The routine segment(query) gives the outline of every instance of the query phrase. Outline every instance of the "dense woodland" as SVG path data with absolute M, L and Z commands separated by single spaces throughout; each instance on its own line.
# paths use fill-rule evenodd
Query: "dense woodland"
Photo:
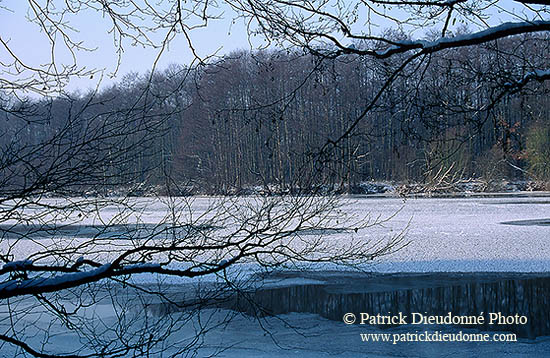
M 124 152 L 112 155 L 113 145 L 97 146 L 94 155 L 101 164 L 90 182 L 106 184 L 161 184 L 169 178 L 183 188 L 200 188 L 204 192 L 224 193 L 265 184 L 286 188 L 300 187 L 312 182 L 329 183 L 341 188 L 350 188 L 364 181 L 424 182 L 443 169 L 460 178 L 550 179 L 550 83 L 522 81 L 532 72 L 550 67 L 550 40 L 547 33 L 512 37 L 481 46 L 446 50 L 409 62 L 377 99 L 379 92 L 403 61 L 398 55 L 384 60 L 350 55 L 334 59 L 298 52 L 269 50 L 253 52 L 244 51 L 232 53 L 218 60 L 192 68 L 176 64 L 153 74 L 128 74 L 117 84 L 93 93 L 75 93 L 37 101 L 2 97 L 3 118 L 0 122 L 0 141 L 3 153 L 15 153 L 40 149 L 36 157 L 46 167 L 55 165 L 47 161 L 51 151 L 64 152 L 67 161 L 79 154 L 68 149 L 76 143 L 85 141 L 90 128 L 108 123 L 119 124 L 108 128 L 125 136 L 113 136 L 114 146 Z M 1 164 L 16 178 L 19 165 L 12 154 Z M 388 35 L 401 40 L 400 32 Z

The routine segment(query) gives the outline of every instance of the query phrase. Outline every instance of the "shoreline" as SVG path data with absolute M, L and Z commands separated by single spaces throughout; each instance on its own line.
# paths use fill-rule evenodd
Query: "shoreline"
M 308 282 L 316 282 L 320 285 L 325 286 L 328 292 L 367 293 L 386 291 L 393 291 L 410 289 L 453 286 L 458 284 L 479 283 L 492 283 L 504 280 L 520 280 L 546 278 L 550 279 L 550 269 L 546 272 L 500 272 L 490 271 L 464 272 L 450 271 L 418 272 L 397 272 L 393 273 L 373 272 L 361 272 L 332 270 L 312 271 L 308 270 L 300 271 L 284 271 L 274 272 L 261 278 L 264 282 L 266 287 L 284 287 L 297 286 L 299 281 Z

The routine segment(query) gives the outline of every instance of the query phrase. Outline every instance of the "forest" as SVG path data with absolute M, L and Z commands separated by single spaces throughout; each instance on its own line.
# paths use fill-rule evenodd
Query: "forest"
M 174 64 L 163 70 L 147 73 L 129 73 L 116 83 L 95 91 L 71 93 L 38 99 L 3 95 L 0 141 L 3 153 L 33 153 L 33 160 L 45 168 L 63 164 L 82 154 L 74 143 L 85 143 L 104 123 L 117 124 L 106 126 L 114 134 L 109 144 L 85 147 L 96 159 L 94 175 L 85 183 L 79 182 L 79 191 L 125 185 L 144 187 L 163 184 L 169 177 L 180 193 L 235 193 L 259 186 L 290 190 L 322 183 L 338 190 L 351 192 L 361 183 L 370 181 L 424 183 L 443 173 L 458 179 L 502 179 L 547 181 L 550 177 L 550 123 L 550 84 L 543 81 L 530 81 L 530 75 L 550 66 L 550 39 L 547 32 L 508 37 L 481 45 L 442 50 L 425 57 L 405 61 L 399 54 L 386 58 L 349 55 L 332 57 L 295 50 L 242 50 L 193 67 Z M 4 179 L 4 188 L 25 186 L 18 172 L 32 159 L 18 162 L 18 155 L 5 155 L 1 166 L 9 169 L 11 180 Z M 49 186 L 45 191 L 67 190 L 68 186 L 60 182 L 52 188 L 51 180 L 44 180 Z M 384 36 L 403 41 L 405 34 L 395 31 Z M 367 45 L 359 42 L 349 46 L 354 49 Z M 464 36 L 468 29 L 447 36 Z M 381 52 L 389 45 L 380 43 Z

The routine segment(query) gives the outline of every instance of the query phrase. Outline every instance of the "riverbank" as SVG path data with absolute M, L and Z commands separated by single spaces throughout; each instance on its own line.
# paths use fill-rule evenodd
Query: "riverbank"
M 143 183 L 124 186 L 91 188 L 81 188 L 81 192 L 75 192 L 74 195 L 89 197 L 153 197 L 172 196 L 179 197 L 202 196 L 270 196 L 297 195 L 360 195 L 388 197 L 461 197 L 476 196 L 487 197 L 508 195 L 535 196 L 550 196 L 550 183 L 544 181 L 496 179 L 490 180 L 472 178 L 449 181 L 441 180 L 422 182 L 387 181 L 379 180 L 365 181 L 356 183 L 322 184 L 305 187 L 277 184 L 270 184 L 260 185 L 250 184 L 238 186 L 214 187 L 205 183 L 196 182 L 169 188 L 164 185 Z M 53 192 L 44 194 L 44 196 L 53 198 L 63 196 Z

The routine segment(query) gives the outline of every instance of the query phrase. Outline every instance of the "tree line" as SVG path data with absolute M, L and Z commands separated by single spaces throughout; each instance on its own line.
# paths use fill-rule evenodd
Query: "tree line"
M 97 169 L 88 186 L 103 189 L 109 186 L 162 184 L 169 176 L 182 191 L 229 193 L 256 186 L 273 187 L 287 191 L 322 182 L 340 190 L 350 190 L 361 182 L 375 180 L 387 181 L 424 182 L 443 170 L 462 178 L 481 178 L 548 179 L 550 166 L 548 162 L 550 104 L 548 83 L 522 81 L 530 75 L 549 67 L 549 36 L 544 33 L 510 37 L 479 46 L 450 49 L 406 62 L 399 54 L 387 59 L 349 55 L 335 58 L 288 50 L 237 51 L 212 62 L 191 68 L 173 64 L 163 71 L 144 74 L 130 73 L 117 83 L 98 92 L 76 93 L 39 100 L 18 100 L 4 96 L 3 112 L 6 119 L 0 123 L 0 141 L 4 153 L 30 150 L 39 143 L 42 151 L 58 151 L 74 143 L 55 143 L 55 137 L 64 131 L 63 140 L 85 141 L 92 129 L 108 122 L 121 123 L 117 130 L 126 131 L 124 136 L 106 136 L 105 145 L 96 147 Z M 15 174 L 24 163 L 2 163 Z M 386 36 L 402 41 L 404 34 L 396 32 Z M 47 163 L 48 153 L 37 153 L 37 159 Z M 113 144 L 125 154 L 113 155 Z M 152 126 L 159 135 L 148 138 Z M 128 172 L 132 173 L 130 182 L 122 177 Z M 44 141 L 53 143 L 50 147 L 42 147 Z M 366 46 L 358 41 L 352 48 Z M 17 185 L 15 178 L 8 184 Z

